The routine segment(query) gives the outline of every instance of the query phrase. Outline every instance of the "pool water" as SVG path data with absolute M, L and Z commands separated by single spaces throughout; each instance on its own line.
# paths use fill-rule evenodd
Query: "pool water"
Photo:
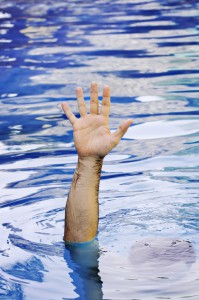
M 198 144 L 199 122 L 199 3 L 195 0 L 147 0 L 83 1 L 73 0 L 69 1 L 59 0 L 28 1 L 0 0 L 0 57 L 1 61 L 0 100 L 0 162 L 0 299 L 13 300 L 41 300 L 80 299 L 84 300 L 117 299 L 153 300 L 158 299 L 199 299 L 199 182 L 199 151 Z M 89 87 L 92 80 L 98 81 L 101 93 L 104 84 L 111 85 L 112 105 L 110 119 L 110 127 L 113 131 L 123 119 L 133 117 L 134 123 L 121 142 L 104 160 L 100 190 L 100 216 L 98 240 L 87 247 L 77 248 L 65 247 L 63 242 L 64 208 L 77 159 L 73 141 L 71 126 L 62 113 L 60 103 L 64 100 L 70 104 L 74 112 L 78 114 L 75 96 L 75 86 L 83 86 L 87 104 L 89 100 Z M 186 245 L 183 251 L 168 253 L 168 243 L 172 240 Z M 145 249 L 156 249 L 149 256 Z M 163 252 L 169 259 L 162 259 Z

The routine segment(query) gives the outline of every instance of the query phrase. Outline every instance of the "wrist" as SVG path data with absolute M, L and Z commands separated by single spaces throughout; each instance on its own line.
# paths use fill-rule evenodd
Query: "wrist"
M 81 171 L 92 173 L 95 173 L 100 174 L 101 172 L 103 161 L 103 159 L 98 157 L 86 157 L 78 156 L 78 170 Z
M 99 163 L 103 163 L 103 158 L 101 158 L 97 156 L 82 156 L 78 155 L 78 163 L 79 161 L 82 162 L 87 162 L 88 164 Z

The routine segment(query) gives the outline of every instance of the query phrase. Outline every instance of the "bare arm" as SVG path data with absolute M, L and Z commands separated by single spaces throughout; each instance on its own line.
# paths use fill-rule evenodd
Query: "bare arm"
M 73 127 L 75 145 L 78 155 L 78 164 L 73 179 L 66 206 L 64 240 L 67 242 L 86 242 L 92 240 L 97 234 L 99 210 L 98 200 L 98 196 L 100 177 L 103 159 L 119 142 L 132 123 L 132 119 L 128 119 L 123 122 L 114 133 L 111 133 L 108 124 L 110 108 L 110 88 L 106 85 L 103 90 L 103 97 L 101 109 L 99 114 L 98 87 L 97 83 L 93 82 L 91 86 L 90 114 L 87 114 L 82 89 L 78 87 L 76 91 L 79 111 L 81 117 L 77 119 L 67 104 L 68 103 L 62 103 L 62 107 Z

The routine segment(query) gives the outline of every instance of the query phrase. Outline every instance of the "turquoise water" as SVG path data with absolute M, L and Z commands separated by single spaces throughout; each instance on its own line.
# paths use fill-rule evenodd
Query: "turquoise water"
M 199 221 L 199 189 L 198 178 L 199 152 L 198 143 L 199 121 L 198 115 L 199 93 L 199 5 L 197 1 L 157 1 L 118 0 L 110 2 L 104 0 L 94 1 L 28 1 L 0 0 L 0 64 L 1 68 L 0 93 L 0 137 L 0 186 L 0 299 L 12 300 L 107 299 L 135 299 L 143 300 L 166 299 L 199 299 L 199 239 L 198 235 Z M 60 102 L 66 100 L 77 114 L 75 86 L 83 86 L 88 104 L 89 86 L 92 80 L 98 81 L 101 91 L 104 84 L 110 85 L 112 94 L 112 107 L 109 126 L 114 130 L 124 118 L 133 117 L 134 123 L 122 141 L 104 161 L 100 190 L 100 216 L 98 241 L 87 248 L 75 249 L 66 248 L 63 242 L 64 212 L 65 204 L 77 158 L 73 142 L 71 126 L 60 109 Z M 186 255 L 180 252 L 167 262 L 161 259 L 161 253 L 167 250 L 163 238 L 189 241 L 193 250 Z M 144 250 L 151 243 L 156 243 L 156 254 L 151 264 Z

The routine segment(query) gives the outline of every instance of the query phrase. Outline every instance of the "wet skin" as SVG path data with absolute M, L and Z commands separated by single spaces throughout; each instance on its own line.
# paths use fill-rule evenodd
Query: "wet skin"
M 102 104 L 99 111 L 98 88 L 98 83 L 92 82 L 90 90 L 90 115 L 87 112 L 82 88 L 78 87 L 76 90 L 77 99 L 80 118 L 76 118 L 67 103 L 62 103 L 62 107 L 73 128 L 74 140 L 75 145 L 78 155 L 78 162 L 71 186 L 66 206 L 64 240 L 67 242 L 74 242 L 78 243 L 90 241 L 94 239 L 97 233 L 99 214 L 99 208 L 98 199 L 100 176 L 104 157 L 117 145 L 132 123 L 132 119 L 128 119 L 122 122 L 118 128 L 114 133 L 110 132 L 108 121 L 109 121 L 110 105 L 110 89 L 108 86 L 104 86 Z

